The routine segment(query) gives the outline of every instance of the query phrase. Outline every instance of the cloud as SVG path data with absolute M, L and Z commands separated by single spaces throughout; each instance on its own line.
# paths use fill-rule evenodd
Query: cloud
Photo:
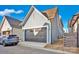
M 60 20 L 61 19 L 61 15 L 59 15 Z
M 13 13 L 18 14 L 23 13 L 23 10 L 17 10 L 17 11 L 13 9 L 6 9 L 2 11 L 0 11 L 0 16 L 9 15 Z
M 63 29 L 65 33 L 68 33 L 69 32 L 68 29 L 64 28 Z

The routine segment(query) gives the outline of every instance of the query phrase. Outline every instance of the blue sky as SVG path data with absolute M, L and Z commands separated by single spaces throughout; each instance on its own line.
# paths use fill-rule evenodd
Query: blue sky
M 77 5 L 35 5 L 36 8 L 40 11 L 42 11 L 50 9 L 56 7 L 58 7 L 59 15 L 61 15 L 64 26 L 65 29 L 67 29 L 68 24 L 67 26 L 69 20 L 70 20 L 72 16 L 78 12 L 79 12 L 79 6 Z M 15 18 L 23 21 L 23 20 L 25 16 L 29 10 L 31 6 L 32 5 L 0 5 L 0 22 L 1 24 L 2 18 L 4 15 L 8 15 L 14 17 Z

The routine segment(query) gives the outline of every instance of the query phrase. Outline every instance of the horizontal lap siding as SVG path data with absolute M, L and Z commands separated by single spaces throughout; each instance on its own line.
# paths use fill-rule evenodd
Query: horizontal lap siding
M 34 36 L 33 32 L 31 32 L 28 30 L 25 31 L 25 40 L 27 41 L 40 42 L 46 42 L 47 38 L 47 32 L 46 34 L 47 30 L 46 28 L 42 28 L 40 32 L 35 36 Z
M 70 34 L 65 33 L 64 36 L 64 46 L 67 47 L 77 47 L 77 33 L 68 33 Z
M 24 39 L 24 30 L 16 28 L 13 28 L 13 34 L 18 36 L 22 42 Z
M 57 24 L 58 24 L 57 21 L 58 20 L 56 15 L 52 23 L 52 31 L 51 29 L 52 33 L 52 43 L 53 43 L 58 40 L 59 30 Z

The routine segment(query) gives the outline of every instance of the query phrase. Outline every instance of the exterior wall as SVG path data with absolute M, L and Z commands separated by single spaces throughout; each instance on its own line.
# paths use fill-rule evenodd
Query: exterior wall
M 47 28 L 42 28 L 40 32 L 35 36 L 34 35 L 32 29 L 30 29 L 26 30 L 25 35 L 25 41 L 29 41 L 36 42 L 46 42 L 47 40 Z
M 23 29 L 28 29 L 40 27 L 44 25 L 46 21 L 47 23 L 48 21 L 48 19 L 37 10 L 35 8 L 34 10 L 30 16 L 27 22 L 23 27 Z
M 77 22 L 76 22 L 73 27 L 73 32 L 77 32 Z
M 56 16 L 53 21 L 52 24 L 52 28 L 51 26 L 52 30 L 52 43 L 55 41 L 57 41 L 59 33 L 58 29 L 57 20 L 57 16 Z
M 34 8 L 34 10 L 30 16 L 29 19 L 27 19 L 27 23 L 21 28 L 25 30 L 28 32 L 26 33 L 26 37 L 28 40 L 29 38 L 35 38 L 36 41 L 36 38 L 39 38 L 37 39 L 39 41 L 39 40 L 45 42 L 47 40 L 47 43 L 51 43 L 51 31 L 50 31 L 51 29 L 50 30 L 48 29 L 48 31 L 46 31 L 46 29 L 45 30 L 43 30 L 43 32 L 40 31 L 38 31 L 38 34 L 35 37 L 33 37 L 34 36 L 33 34 L 33 32 L 31 33 L 31 32 L 29 32 L 30 29 L 33 29 L 33 28 L 40 28 L 43 27 L 45 23 L 50 23 L 50 21 L 43 14 L 41 14 L 41 12 L 38 11 L 38 10 Z M 49 37 L 46 36 L 49 35 Z M 44 32 L 47 32 L 47 33 Z M 49 26 L 48 27 L 49 27 Z M 29 30 L 28 29 L 29 29 Z M 49 32 L 50 32 L 50 33 Z M 48 33 L 48 34 L 47 34 Z M 50 35 L 49 34 L 50 34 Z M 34 40 L 34 39 L 33 39 Z M 47 39 L 48 39 L 48 40 Z
M 59 31 L 59 38 L 62 38 L 64 33 L 61 26 L 60 25 L 58 29 Z
M 71 29 L 72 32 L 77 32 L 77 28 L 79 23 L 79 18 Z
M 16 28 L 13 28 L 13 34 L 18 36 L 22 42 L 23 40 L 24 42 L 24 30 Z
M 78 40 L 77 39 L 77 33 L 65 33 L 64 36 L 64 46 L 67 47 L 77 47 Z
M 6 19 L 5 19 L 2 26 L 1 31 L 3 31 L 12 30 L 12 28 Z
M 12 34 L 11 29 L 12 31 L 12 28 L 6 18 L 3 18 L 3 20 L 1 30 L 1 34 L 2 36 L 4 31 L 5 35 L 7 35 Z M 10 32 L 9 34 L 7 33 Z
M 63 29 L 63 25 L 61 23 L 61 17 L 60 19 L 58 14 L 56 17 L 57 17 L 57 20 L 58 24 L 57 22 L 58 26 L 59 34 L 59 38 L 62 38 L 64 33 Z

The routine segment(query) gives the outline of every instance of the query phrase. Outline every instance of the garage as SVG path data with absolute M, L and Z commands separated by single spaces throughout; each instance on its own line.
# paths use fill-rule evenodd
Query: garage
M 47 29 L 48 28 L 44 27 L 42 28 L 41 29 L 37 35 L 34 35 L 33 30 L 34 29 L 29 29 L 25 30 L 25 41 L 38 42 L 42 42 L 46 43 L 47 41 Z M 36 29 L 40 29 L 41 28 L 36 28 Z
M 25 41 L 28 42 L 26 41 L 34 42 L 38 42 L 47 43 L 47 44 L 51 43 L 51 24 L 47 17 L 45 16 L 38 10 L 33 6 L 32 6 L 29 11 L 27 15 L 24 19 L 24 20 L 21 24 L 22 28 L 25 32 L 24 33 L 24 41 Z

